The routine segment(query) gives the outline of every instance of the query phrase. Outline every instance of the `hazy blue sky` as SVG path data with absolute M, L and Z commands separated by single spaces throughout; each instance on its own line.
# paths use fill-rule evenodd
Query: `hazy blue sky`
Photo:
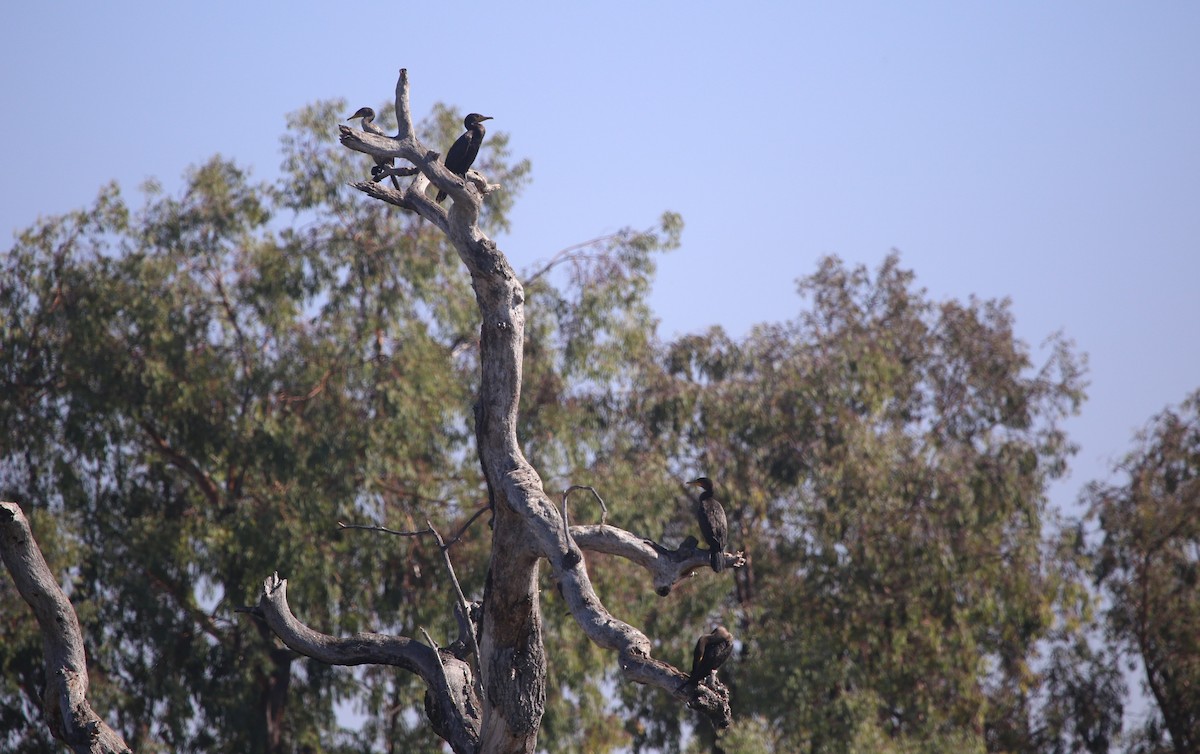
M 1011 297 L 1020 336 L 1034 347 L 1061 328 L 1090 356 L 1091 398 L 1069 428 L 1082 447 L 1072 479 L 1055 490 L 1057 501 L 1070 504 L 1083 481 L 1098 477 L 1129 448 L 1135 428 L 1200 384 L 1200 2 L 791 3 L 611 2 L 600 4 L 403 3 L 5 3 L 0 12 L 0 165 L 2 243 L 39 216 L 83 206 L 112 178 L 136 201 L 136 186 L 153 176 L 173 191 L 184 169 L 219 152 L 251 167 L 258 178 L 276 177 L 285 114 L 319 98 L 346 97 L 352 107 L 390 100 L 399 67 L 409 68 L 413 111 L 423 115 L 436 100 L 496 117 L 489 126 L 510 132 L 515 156 L 531 158 L 535 172 L 501 247 L 521 269 L 565 246 L 626 226 L 648 227 L 664 209 L 681 212 L 687 225 L 681 250 L 663 259 L 653 299 L 665 337 L 719 323 L 738 336 L 755 322 L 790 318 L 799 308 L 793 281 L 830 253 L 875 267 L 892 247 L 936 298 Z

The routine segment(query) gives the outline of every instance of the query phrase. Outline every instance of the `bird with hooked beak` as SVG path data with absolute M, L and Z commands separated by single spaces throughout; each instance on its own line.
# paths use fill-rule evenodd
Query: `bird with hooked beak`
M 493 118 L 475 113 L 469 113 L 464 120 L 465 131 L 454 143 L 450 148 L 445 158 L 444 163 L 447 169 L 463 178 L 476 159 L 486 132 L 482 122 Z M 446 191 L 439 190 L 435 200 L 440 203 L 446 196 Z
M 704 540 L 711 549 L 711 566 L 714 572 L 721 572 L 724 567 L 724 550 L 728 536 L 728 528 L 726 514 L 721 504 L 713 495 L 713 483 L 708 477 L 700 477 L 687 483 L 687 486 L 695 486 L 701 488 L 702 492 L 695 504 L 695 511 Z
M 676 691 L 681 691 L 688 686 L 696 686 L 702 680 L 707 678 L 725 662 L 731 655 L 733 650 L 733 637 L 723 626 L 717 625 L 711 632 L 700 637 L 694 649 L 692 669 L 688 679 L 678 687 Z
M 361 117 L 361 128 L 365 132 L 381 136 L 387 136 L 383 129 L 374 123 L 375 111 L 369 107 L 362 107 L 345 120 L 349 121 Z M 393 166 L 395 162 L 393 158 L 374 157 L 375 164 L 371 169 L 371 176 L 377 180 L 382 171 Z M 396 176 L 391 175 L 391 182 L 396 189 L 401 189 Z

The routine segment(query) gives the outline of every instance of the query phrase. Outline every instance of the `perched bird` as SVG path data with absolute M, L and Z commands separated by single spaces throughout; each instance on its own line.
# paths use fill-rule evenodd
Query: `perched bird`
M 713 495 L 713 483 L 708 477 L 701 477 L 687 483 L 687 486 L 696 486 L 702 489 L 701 495 L 696 502 L 695 510 L 703 538 L 711 550 L 711 566 L 716 573 L 724 569 L 724 549 L 727 542 L 728 528 L 725 511 L 720 503 Z
M 444 164 L 452 172 L 464 178 L 477 156 L 486 132 L 482 122 L 491 119 L 491 116 L 483 116 L 477 113 L 469 113 L 464 120 L 465 131 L 454 143 L 450 148 L 445 158 Z M 439 191 L 435 200 L 440 203 L 446 196 L 446 191 Z
M 723 626 L 717 625 L 710 633 L 700 637 L 694 649 L 693 662 L 690 677 L 676 689 L 681 691 L 688 686 L 696 686 L 701 680 L 706 678 L 729 658 L 733 649 L 733 637 Z
M 383 130 L 373 122 L 375 115 L 374 109 L 363 106 L 345 120 L 350 120 L 361 118 L 361 127 L 363 131 L 373 134 L 383 136 L 387 135 Z M 376 165 L 371 168 L 372 177 L 376 177 L 383 169 L 392 167 L 395 163 L 392 158 L 375 157 Z M 397 178 L 393 174 L 391 181 L 396 189 L 401 189 Z

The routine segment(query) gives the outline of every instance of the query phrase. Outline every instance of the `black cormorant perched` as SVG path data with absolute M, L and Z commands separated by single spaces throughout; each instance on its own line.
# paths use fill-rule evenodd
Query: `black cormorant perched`
M 464 120 L 465 132 L 456 140 L 447 153 L 444 162 L 447 169 L 465 179 L 466 171 L 471 167 L 477 156 L 485 134 L 485 129 L 482 122 L 491 119 L 491 116 L 483 116 L 477 113 L 469 113 Z M 435 200 L 440 203 L 446 196 L 446 192 L 439 190 Z
M 704 540 L 711 548 L 711 566 L 716 573 L 724 569 L 724 549 L 727 542 L 728 528 L 725 511 L 718 500 L 713 495 L 713 483 L 708 477 L 701 477 L 687 483 L 688 486 L 698 486 L 703 490 L 696 504 L 696 514 Z
M 722 626 L 716 625 L 711 633 L 701 636 L 694 649 L 693 662 L 690 677 L 676 689 L 681 691 L 689 685 L 694 686 L 717 669 L 731 656 L 733 648 L 733 636 Z
M 352 120 L 360 117 L 362 130 L 375 135 L 388 136 L 383 130 L 373 122 L 375 111 L 369 107 L 362 107 L 345 120 Z M 391 168 L 394 164 L 394 160 L 390 158 L 375 157 L 375 163 L 370 172 L 374 178 L 385 168 Z M 401 189 L 397 178 L 393 174 L 391 181 L 396 189 Z

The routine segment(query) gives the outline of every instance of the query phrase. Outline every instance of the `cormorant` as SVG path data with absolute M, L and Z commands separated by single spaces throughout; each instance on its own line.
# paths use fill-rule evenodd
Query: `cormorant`
M 469 113 L 464 120 L 465 132 L 454 143 L 450 148 L 444 160 L 445 166 L 452 172 L 465 178 L 466 173 L 476 159 L 485 134 L 485 129 L 482 122 L 491 119 L 491 116 L 483 116 L 477 113 Z M 440 203 L 446 196 L 446 192 L 439 190 L 435 200 Z
M 729 658 L 733 649 L 733 636 L 722 626 L 716 625 L 711 633 L 701 636 L 695 646 L 691 673 L 688 679 L 678 687 L 679 692 L 690 685 L 698 685 L 699 681 L 706 678 Z
M 352 120 L 356 118 L 361 118 L 361 126 L 362 130 L 375 135 L 387 136 L 383 129 L 373 123 L 375 112 L 371 107 L 362 107 L 345 120 Z M 385 168 L 391 168 L 394 164 L 394 160 L 390 158 L 375 157 L 375 164 L 370 171 L 373 177 L 377 176 Z M 401 189 L 397 178 L 393 174 L 391 181 L 396 189 Z
M 698 486 L 703 490 L 697 501 L 695 511 L 703 537 L 711 550 L 711 566 L 716 573 L 724 569 L 724 549 L 727 542 L 728 526 L 725 512 L 719 501 L 713 495 L 713 483 L 708 477 L 701 477 L 687 483 L 687 486 Z

